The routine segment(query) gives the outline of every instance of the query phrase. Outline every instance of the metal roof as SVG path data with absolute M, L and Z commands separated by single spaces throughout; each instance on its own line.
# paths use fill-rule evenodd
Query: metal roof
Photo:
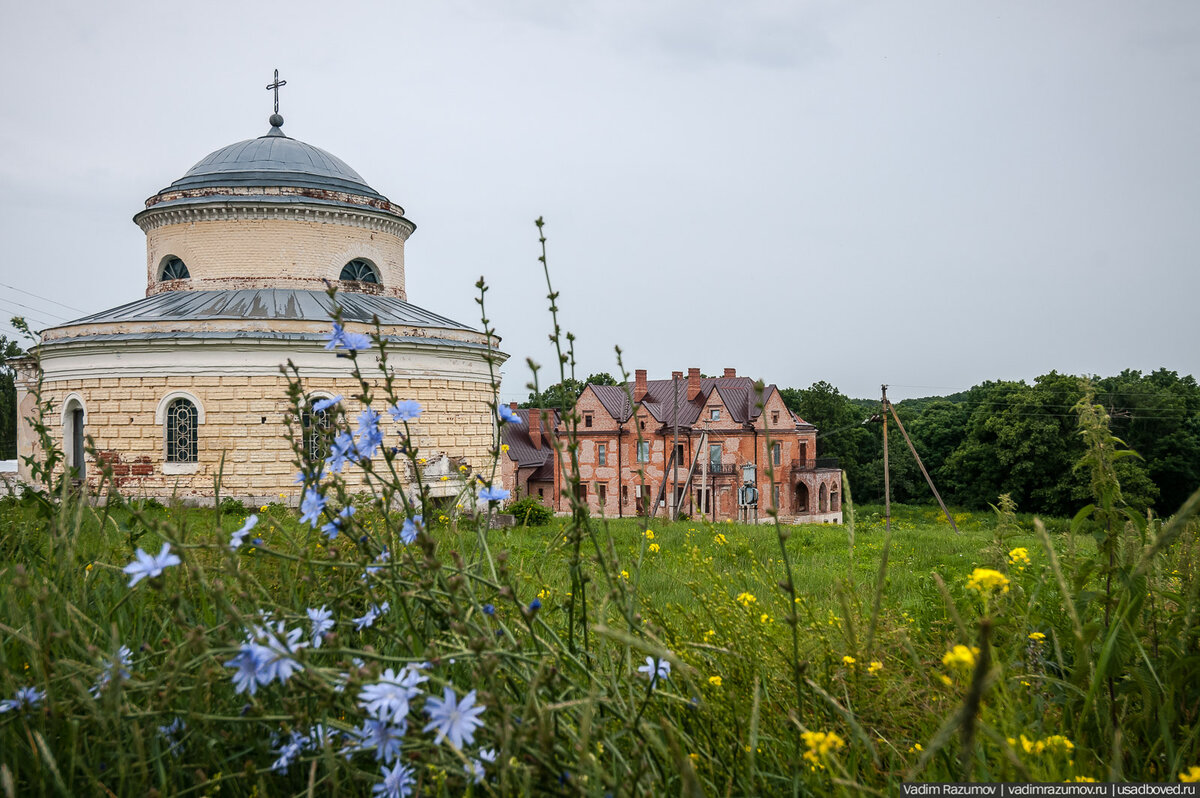
M 687 377 L 678 382 L 678 423 L 680 427 L 692 427 L 700 420 L 701 414 L 712 392 L 716 391 L 736 423 L 753 423 L 761 413 L 754 380 L 747 377 L 735 377 L 701 378 L 700 391 L 695 400 L 687 401 Z M 672 379 L 647 380 L 647 393 L 641 404 L 659 423 L 673 425 L 677 419 L 671 409 L 675 396 Z M 634 388 L 633 382 L 618 386 L 590 385 L 603 406 L 614 419 L 623 423 L 631 417 L 629 397 Z M 764 401 L 777 389 L 775 384 L 765 386 L 762 396 Z
M 548 430 L 543 429 L 541 447 L 534 447 L 529 430 L 529 409 L 517 409 L 515 412 L 521 423 L 510 423 L 503 426 L 501 432 L 503 440 L 509 447 L 507 454 L 520 468 L 531 467 L 540 467 L 552 462 L 553 445 L 547 434 Z M 558 411 L 551 411 L 551 417 L 548 421 L 551 429 L 557 429 L 560 419 Z M 549 478 L 554 478 L 551 470 Z
M 45 343 L 49 345 L 70 344 L 97 342 L 171 340 L 236 340 L 259 341 L 308 341 L 326 343 L 329 337 L 326 333 L 288 333 L 272 331 L 164 331 L 164 332 L 93 334 L 57 339 Z M 383 336 L 388 343 L 418 343 L 424 345 L 434 344 L 465 349 L 487 349 L 486 344 L 435 337 L 411 336 Z
M 370 187 L 359 174 L 339 158 L 319 148 L 284 135 L 278 127 L 272 127 L 268 135 L 235 143 L 219 149 L 205 157 L 162 192 L 201 188 L 249 186 L 291 186 L 343 192 L 386 200 L 383 196 Z
M 330 321 L 335 303 L 324 291 L 290 289 L 239 289 L 208 291 L 167 291 L 72 321 L 56 327 L 84 324 L 171 321 L 198 321 L 224 319 Z M 344 321 L 371 324 L 376 315 L 382 325 L 444 328 L 476 332 L 473 328 L 426 310 L 395 297 L 346 292 L 336 294 Z

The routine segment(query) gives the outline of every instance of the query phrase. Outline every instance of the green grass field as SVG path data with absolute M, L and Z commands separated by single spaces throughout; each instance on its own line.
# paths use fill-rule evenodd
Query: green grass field
M 445 685 L 478 685 L 491 719 L 485 737 L 507 763 L 488 782 L 467 784 L 442 748 L 414 739 L 409 750 L 422 794 L 660 794 L 664 791 L 728 795 L 893 792 L 901 780 L 1129 778 L 1172 779 L 1197 762 L 1195 689 L 1180 672 L 1196 655 L 1185 596 L 1196 584 L 1197 537 L 1192 527 L 1150 576 L 1159 604 L 1142 605 L 1119 664 L 1105 660 L 1095 540 L 1054 521 L 1049 534 L 1061 562 L 1059 579 L 1029 518 L 1019 518 L 998 547 L 994 513 L 957 513 L 958 535 L 935 508 L 894 507 L 890 544 L 879 507 L 858 507 L 852 542 L 850 525 L 755 526 L 688 521 L 590 519 L 581 536 L 568 518 L 535 528 L 491 529 L 484 544 L 470 519 L 438 519 L 412 547 L 396 541 L 396 521 L 360 509 L 356 530 L 331 544 L 283 505 L 216 511 L 136 504 L 109 510 L 65 502 L 49 516 L 32 502 L 0 503 L 3 698 L 30 684 L 47 691 L 38 711 L 0 715 L 0 782 L 21 786 L 13 794 L 143 793 L 149 784 L 167 794 L 304 794 L 306 789 L 367 794 L 378 775 L 327 750 L 303 755 L 302 768 L 272 773 L 279 737 L 319 722 L 346 732 L 355 725 L 354 687 L 374 680 L 385 666 L 429 659 Z M 304 607 L 332 609 L 338 625 L 323 647 L 300 652 L 301 674 L 252 696 L 235 694 L 227 665 L 256 610 L 292 626 L 305 624 Z M 1097 665 L 1114 676 L 1118 723 L 1130 734 L 1143 733 L 1155 683 L 1180 700 L 1156 743 L 1114 749 L 1094 691 Z M 136 546 L 153 553 L 168 538 L 186 562 L 131 590 L 122 571 Z M 109 655 L 122 643 L 134 651 L 130 678 L 95 699 L 87 693 Z M 674 663 L 670 678 L 650 691 L 635 667 L 656 651 Z M 571 596 L 571 560 L 579 538 L 589 622 L 579 627 L 580 596 Z M 380 597 L 395 608 L 373 628 L 357 630 L 351 620 Z M 362 533 L 395 551 L 379 583 L 363 577 L 364 567 L 382 561 Z M 253 509 L 260 517 L 251 542 L 230 553 L 229 536 Z M 1003 572 L 1004 588 L 973 589 L 968 581 L 979 566 Z M 173 744 L 159 729 L 178 717 L 187 725 L 186 743 Z M 962 708 L 975 701 L 974 740 L 961 738 Z M 797 598 L 787 593 L 781 530 Z M 1072 610 L 1080 616 L 1083 637 L 1075 640 Z M 889 565 L 879 583 L 885 546 Z M 536 733 L 522 717 L 539 718 Z

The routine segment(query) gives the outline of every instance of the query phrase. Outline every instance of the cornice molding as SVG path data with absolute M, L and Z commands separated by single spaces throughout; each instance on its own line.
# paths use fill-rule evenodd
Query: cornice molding
M 273 204 L 266 198 L 258 201 L 222 201 L 148 208 L 134 216 L 134 220 L 145 233 L 170 225 L 217 221 L 246 221 L 277 220 L 314 222 L 356 227 L 390 234 L 405 240 L 415 231 L 415 225 L 406 218 L 368 209 L 313 203 L 301 203 Z

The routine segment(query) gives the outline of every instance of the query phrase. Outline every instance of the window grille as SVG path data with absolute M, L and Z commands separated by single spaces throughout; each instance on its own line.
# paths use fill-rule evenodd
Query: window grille
M 327 432 L 333 425 L 333 415 L 327 410 L 314 411 L 307 409 L 302 412 L 301 420 L 306 450 L 310 460 L 314 462 L 326 459 L 329 455 L 329 444 Z
M 163 268 L 161 279 L 163 281 L 186 279 L 190 278 L 189 270 L 182 260 L 176 257 L 171 257 L 166 262 Z
M 179 463 L 193 463 L 198 461 L 197 433 L 198 429 L 198 415 L 195 405 L 186 399 L 175 399 L 169 406 L 166 415 L 166 462 Z
M 342 270 L 339 279 L 345 281 L 353 281 L 376 284 L 380 282 L 374 267 L 368 262 L 362 259 L 354 259 L 347 263 Z

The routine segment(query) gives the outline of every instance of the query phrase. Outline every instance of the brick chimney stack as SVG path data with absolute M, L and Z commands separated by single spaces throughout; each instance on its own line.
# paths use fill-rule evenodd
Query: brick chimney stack
M 510 410 L 514 412 L 518 410 L 518 402 L 514 401 L 509 403 Z
M 541 410 L 538 408 L 530 408 L 528 412 L 528 430 L 532 445 L 536 449 L 542 448 L 542 433 Z
M 635 384 L 633 394 L 633 401 L 640 402 L 644 399 L 647 392 L 647 371 L 644 369 L 637 369 L 635 372 Z
M 700 395 L 701 389 L 701 377 L 699 368 L 688 368 L 687 401 L 693 401 Z
M 724 378 L 729 379 L 736 378 L 736 369 L 726 367 L 724 370 Z

